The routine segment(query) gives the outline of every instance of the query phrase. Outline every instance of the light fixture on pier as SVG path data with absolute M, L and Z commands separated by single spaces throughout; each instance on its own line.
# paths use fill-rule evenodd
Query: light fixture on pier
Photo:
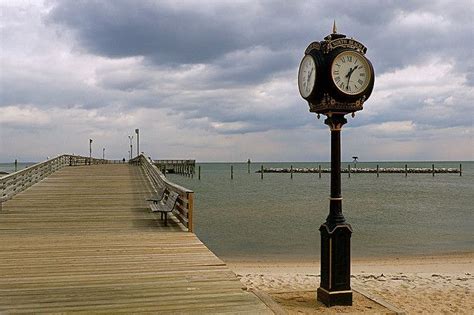
M 89 165 L 91 165 L 92 153 L 92 144 L 93 140 L 91 139 L 89 139 L 89 149 L 90 153 L 89 160 Z
M 129 150 L 130 154 L 130 159 L 132 159 L 133 151 L 133 146 L 132 142 L 133 138 L 133 135 L 129 135 L 128 137 L 130 141 L 130 152 Z
M 139 128 L 135 129 L 135 132 L 137 136 L 137 156 L 139 156 L 140 152 L 139 154 L 140 150 L 139 152 L 139 129 L 137 129 Z

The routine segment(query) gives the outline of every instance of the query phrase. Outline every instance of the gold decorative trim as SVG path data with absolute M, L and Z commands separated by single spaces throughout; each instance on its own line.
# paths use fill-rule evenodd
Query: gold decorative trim
M 331 292 L 327 290 L 322 287 L 319 287 L 318 289 L 325 292 L 326 293 L 330 295 L 346 293 L 353 293 L 353 291 L 351 290 L 334 291 Z

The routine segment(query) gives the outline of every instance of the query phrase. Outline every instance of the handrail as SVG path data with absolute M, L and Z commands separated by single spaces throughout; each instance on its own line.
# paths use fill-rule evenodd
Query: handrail
M 49 160 L 35 164 L 31 166 L 0 178 L 0 210 L 2 203 L 10 199 L 17 194 L 25 190 L 29 187 L 45 178 L 65 166 L 87 165 L 96 164 L 104 164 L 115 163 L 120 160 L 108 160 L 92 158 L 82 156 L 63 154 Z
M 162 190 L 163 188 L 178 193 L 179 197 L 178 201 L 178 205 L 173 211 L 173 215 L 191 232 L 193 232 L 193 221 L 194 199 L 194 193 L 193 191 L 171 182 L 163 174 L 156 166 L 151 158 L 148 158 L 141 154 L 140 155 L 128 161 L 131 164 L 138 165 L 142 168 L 155 192 Z

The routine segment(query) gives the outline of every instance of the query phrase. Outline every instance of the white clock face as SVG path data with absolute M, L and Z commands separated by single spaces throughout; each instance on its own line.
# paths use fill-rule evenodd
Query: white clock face
M 349 95 L 355 95 L 364 91 L 367 87 L 371 78 L 371 73 L 369 65 L 364 57 L 359 53 L 350 51 L 346 51 L 337 55 L 334 59 L 331 66 L 331 77 L 336 87 L 342 92 Z
M 316 67 L 315 62 L 312 56 L 306 55 L 302 60 L 300 66 L 298 76 L 298 84 L 300 93 L 303 98 L 308 97 L 313 91 L 316 78 Z

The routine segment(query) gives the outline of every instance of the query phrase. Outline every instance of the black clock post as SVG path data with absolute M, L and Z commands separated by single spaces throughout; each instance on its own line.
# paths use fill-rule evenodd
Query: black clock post
M 329 214 L 325 222 L 320 226 L 321 242 L 321 279 L 320 286 L 317 291 L 317 298 L 328 306 L 337 305 L 352 305 L 352 292 L 350 284 L 350 242 L 352 231 L 351 225 L 346 222 L 342 212 L 341 173 L 341 131 L 342 127 L 347 121 L 343 114 L 331 114 L 325 120 L 325 124 L 329 126 L 331 134 L 331 172 Z
M 309 102 L 310 112 L 326 115 L 325 124 L 329 126 L 331 134 L 331 175 L 329 213 L 325 223 L 320 226 L 321 242 L 321 277 L 320 286 L 317 291 L 317 299 L 323 302 L 326 306 L 341 305 L 352 305 L 352 292 L 350 283 L 351 255 L 351 240 L 352 230 L 351 225 L 346 222 L 342 212 L 341 175 L 341 132 L 343 125 L 347 123 L 345 115 L 351 113 L 354 118 L 355 112 L 363 109 L 363 104 L 370 97 L 374 84 L 374 70 L 369 60 L 364 56 L 367 50 L 364 45 L 353 39 L 348 39 L 345 35 L 337 33 L 334 25 L 332 34 L 325 37 L 323 41 L 311 43 L 307 48 L 299 70 L 298 79 L 299 90 L 302 97 Z

